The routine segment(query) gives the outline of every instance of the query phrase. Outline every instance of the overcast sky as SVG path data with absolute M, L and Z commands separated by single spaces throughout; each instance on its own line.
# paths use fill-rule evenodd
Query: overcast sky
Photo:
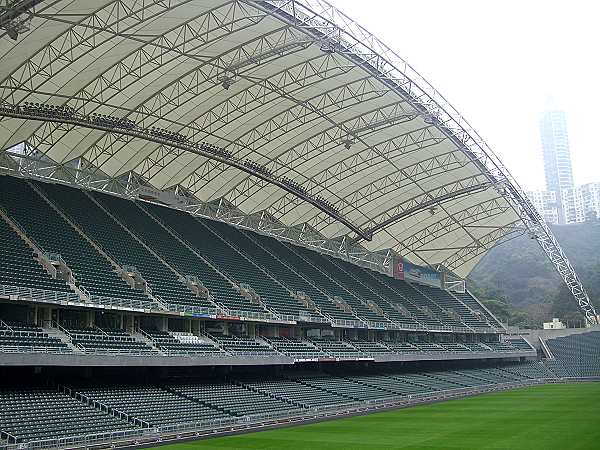
M 600 129 L 600 3 L 596 0 L 505 0 L 501 1 L 453 0 L 331 0 L 333 4 L 381 39 L 407 61 L 447 98 L 499 155 L 524 189 L 544 188 L 539 122 L 542 112 L 548 108 L 548 98 L 553 97 L 554 103 L 566 112 L 575 180 L 576 184 L 600 181 L 600 144 L 595 138 Z

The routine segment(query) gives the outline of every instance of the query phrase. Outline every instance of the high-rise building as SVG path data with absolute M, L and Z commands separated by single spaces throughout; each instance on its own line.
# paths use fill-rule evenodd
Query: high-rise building
M 559 217 L 556 195 L 555 191 L 544 191 L 540 190 L 538 191 L 529 191 L 526 193 L 528 197 L 547 223 L 555 224 L 559 223 Z
M 559 218 L 558 201 L 559 197 L 555 191 L 528 191 L 527 196 L 536 208 L 544 218 L 547 223 L 556 224 L 567 224 L 580 223 L 596 219 L 600 219 L 600 183 L 589 183 L 575 188 L 563 190 L 560 199 L 563 209 L 563 216 Z
M 600 217 L 600 183 L 589 183 L 576 188 L 577 195 L 576 196 L 576 208 L 579 212 L 577 220 L 579 222 L 588 220 L 599 219 Z
M 566 191 L 573 189 L 574 185 L 566 120 L 564 111 L 554 110 L 545 113 L 541 119 L 540 126 L 546 183 L 546 189 L 547 191 L 556 193 L 557 204 L 559 216 L 559 223 L 567 223 L 566 214 L 566 205 L 563 205 L 563 198 L 567 195 Z

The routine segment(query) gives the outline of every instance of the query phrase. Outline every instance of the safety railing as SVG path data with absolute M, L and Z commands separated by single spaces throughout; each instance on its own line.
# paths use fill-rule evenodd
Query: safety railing
M 144 350 L 133 349 L 117 348 L 99 348 L 89 347 L 80 341 L 78 347 L 87 355 L 117 356 L 124 356 L 147 357 L 152 357 L 163 356 L 158 352 L 152 349 Z
M 359 320 L 334 319 L 331 319 L 330 323 L 335 327 L 354 328 L 368 328 L 367 324 Z
M 327 359 L 331 358 L 327 354 L 321 351 L 317 350 L 314 352 L 286 352 L 283 350 L 279 350 L 283 353 L 290 357 L 294 358 L 294 360 L 301 361 L 312 360 Z
M 16 300 L 28 300 L 54 303 L 69 302 L 80 302 L 79 294 L 74 293 L 46 290 L 33 288 L 8 285 L 0 285 L 0 297 Z
M 7 330 L 11 332 L 15 332 L 11 326 L 2 320 L 0 318 L 0 329 L 5 330 Z
M 206 307 L 191 305 L 174 304 L 170 303 L 164 303 L 165 308 L 170 311 L 177 312 L 185 313 L 195 315 L 207 316 L 216 317 L 219 313 L 217 308 Z
M 108 306 L 115 307 L 121 309 L 132 310 L 141 312 L 155 310 L 152 305 L 149 299 L 148 302 L 129 299 L 125 299 L 98 295 L 92 294 L 88 294 L 89 302 L 101 306 Z
M 178 350 L 171 349 L 161 348 L 161 352 L 168 357 L 174 357 L 197 358 L 230 358 L 232 355 L 225 351 L 218 351 L 216 348 L 215 351 Z
M 0 353 L 34 353 L 57 354 L 72 354 L 72 351 L 69 349 L 60 348 L 56 347 L 32 346 L 28 345 L 2 345 L 0 348 Z
M 277 317 L 271 314 L 267 313 L 258 312 L 242 310 L 236 310 L 227 308 L 223 308 L 222 314 L 226 317 L 236 317 L 242 319 L 248 319 L 273 322 L 277 321 Z
M 396 322 L 365 322 L 358 320 L 337 319 L 311 316 L 275 315 L 268 313 L 223 308 L 216 308 L 165 303 L 163 309 L 155 307 L 151 300 L 143 301 L 90 294 L 83 286 L 78 287 L 87 298 L 86 302 L 76 293 L 53 291 L 31 288 L 6 285 L 0 285 L 0 297 L 18 300 L 27 300 L 52 303 L 75 302 L 89 306 L 108 307 L 138 312 L 157 311 L 163 312 L 168 311 L 214 318 L 225 317 L 234 317 L 242 319 L 269 322 L 285 321 L 290 322 L 304 322 L 331 323 L 333 327 L 346 328 L 364 328 L 420 331 L 445 331 L 461 333 L 499 333 L 500 330 L 489 328 L 470 328 L 447 326 L 426 327 L 420 324 L 403 324 Z

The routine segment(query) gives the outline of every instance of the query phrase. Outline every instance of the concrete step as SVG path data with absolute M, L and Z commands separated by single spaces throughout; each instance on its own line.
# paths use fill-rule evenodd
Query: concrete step
M 137 332 L 133 332 L 135 333 L 130 333 L 133 338 L 137 341 L 143 343 L 147 345 L 156 351 L 161 353 L 159 348 L 155 346 L 154 342 L 149 338 L 141 333 Z
M 45 327 L 44 326 L 43 331 L 45 332 L 51 337 L 57 338 L 67 345 L 74 353 L 79 354 L 85 353 L 79 348 L 73 344 L 73 343 L 67 335 L 58 329 Z

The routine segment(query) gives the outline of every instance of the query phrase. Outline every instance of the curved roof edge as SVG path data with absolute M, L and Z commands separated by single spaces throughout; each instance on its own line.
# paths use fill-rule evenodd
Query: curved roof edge
M 527 232 L 537 240 L 575 297 L 589 322 L 597 322 L 595 310 L 579 278 L 550 230 L 514 178 L 486 143 L 450 103 L 404 60 L 377 38 L 324 0 L 242 0 L 246 4 L 271 16 L 308 35 L 312 35 L 323 51 L 340 53 L 368 72 L 375 79 L 394 91 L 416 111 L 428 125 L 434 127 L 457 147 L 467 160 L 475 164 L 488 181 L 480 185 L 495 190 L 499 197 L 503 198 L 522 222 L 522 227 L 512 223 L 496 228 L 476 240 L 476 248 L 458 248 L 449 260 L 459 267 L 461 259 L 483 254 L 493 246 L 517 233 Z M 348 259 L 353 262 L 383 271 L 388 271 L 393 250 L 373 252 L 365 250 L 353 237 L 326 238 L 308 225 L 287 226 L 265 213 L 245 214 L 222 199 L 216 203 L 198 201 L 184 208 L 188 211 L 249 228 Z M 144 179 L 129 171 L 126 180 L 104 177 L 98 170 L 88 171 L 81 159 L 76 167 L 68 167 L 43 158 L 37 158 L 36 149 L 25 147 L 23 152 L 7 151 L 8 159 L 4 158 L 6 169 L 25 175 L 58 180 L 131 197 L 148 187 Z M 445 190 L 438 188 L 434 193 L 426 192 L 431 198 L 412 208 L 425 208 L 441 204 L 445 196 L 453 197 Z M 403 217 L 405 210 L 392 215 L 368 230 L 374 231 L 384 229 Z M 470 192 L 457 190 L 453 195 L 466 194 Z M 427 261 L 431 267 L 438 261 Z M 369 239 L 369 234 L 365 233 L 361 237 Z M 470 189 L 477 190 L 476 185 L 471 185 Z M 24 166 L 20 161 L 29 161 Z

